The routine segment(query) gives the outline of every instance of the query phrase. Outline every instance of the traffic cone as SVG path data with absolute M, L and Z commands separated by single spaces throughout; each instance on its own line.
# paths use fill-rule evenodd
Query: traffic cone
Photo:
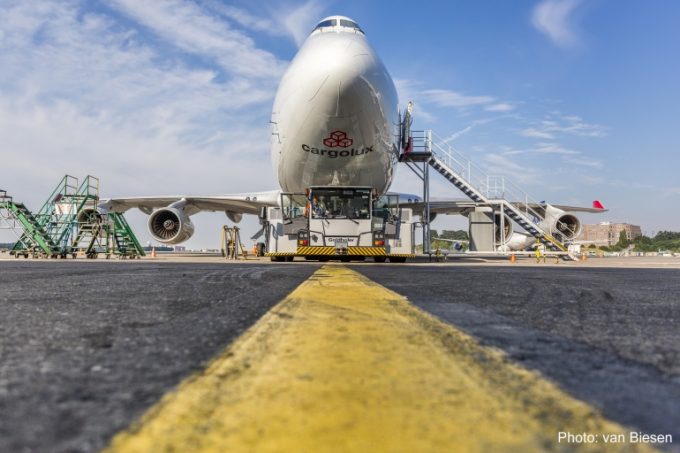
M 156 258 L 156 251 L 155 247 L 152 247 L 151 256 L 151 258 Z
M 511 263 L 515 263 L 516 262 L 516 258 L 514 254 L 511 254 L 510 257 L 510 261 Z

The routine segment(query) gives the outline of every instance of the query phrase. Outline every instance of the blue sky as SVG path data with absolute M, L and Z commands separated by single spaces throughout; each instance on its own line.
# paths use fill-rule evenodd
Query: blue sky
M 605 220 L 637 223 L 649 234 L 662 229 L 680 230 L 680 150 L 677 142 L 680 123 L 680 30 L 680 4 L 673 1 L 556 0 L 496 2 L 235 1 L 205 0 L 22 1 L 0 0 L 0 185 L 36 210 L 63 174 L 101 176 L 103 196 L 229 193 L 277 188 L 269 160 L 269 114 L 279 78 L 316 21 L 332 13 L 350 16 L 360 24 L 397 83 L 402 106 L 411 98 L 416 104 L 414 129 L 431 129 L 490 173 L 507 175 L 535 197 L 556 203 L 588 205 L 599 198 L 611 211 L 599 217 L 585 216 L 586 223 Z M 222 214 L 200 214 L 194 217 L 198 232 L 188 246 L 216 247 L 219 226 L 227 221 Z M 393 188 L 402 191 L 418 192 L 418 182 L 403 168 Z M 128 215 L 143 241 L 148 241 L 143 214 Z M 435 180 L 432 195 L 460 197 L 441 181 Z M 434 228 L 463 227 L 464 222 L 439 218 Z M 248 219 L 244 228 L 255 231 L 257 222 Z

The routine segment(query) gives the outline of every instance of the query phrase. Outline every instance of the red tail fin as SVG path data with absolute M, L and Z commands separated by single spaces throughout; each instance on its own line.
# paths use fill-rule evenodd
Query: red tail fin
M 594 200 L 592 206 L 593 204 L 593 208 L 598 209 L 605 209 L 604 205 L 598 200 Z

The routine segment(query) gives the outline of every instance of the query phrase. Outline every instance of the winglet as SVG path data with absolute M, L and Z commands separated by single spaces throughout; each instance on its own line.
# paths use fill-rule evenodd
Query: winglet
M 603 204 L 598 200 L 594 200 L 592 204 L 593 208 L 598 209 L 604 210 L 605 208 Z

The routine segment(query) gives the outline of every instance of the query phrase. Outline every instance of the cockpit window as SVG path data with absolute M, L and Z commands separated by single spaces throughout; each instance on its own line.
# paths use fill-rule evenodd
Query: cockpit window
M 348 19 L 336 18 L 328 19 L 319 22 L 312 32 L 326 28 L 332 27 L 336 27 L 339 25 L 343 29 L 334 29 L 331 31 L 348 31 L 345 29 L 350 29 L 355 32 L 364 33 L 356 22 Z
M 340 26 L 351 28 L 353 28 L 359 31 L 363 32 L 359 26 L 358 25 L 358 24 L 352 21 L 344 19 L 340 19 Z
M 338 25 L 336 19 L 330 19 L 321 22 L 316 26 L 314 30 L 321 29 L 319 28 L 326 27 L 330 27 Z

